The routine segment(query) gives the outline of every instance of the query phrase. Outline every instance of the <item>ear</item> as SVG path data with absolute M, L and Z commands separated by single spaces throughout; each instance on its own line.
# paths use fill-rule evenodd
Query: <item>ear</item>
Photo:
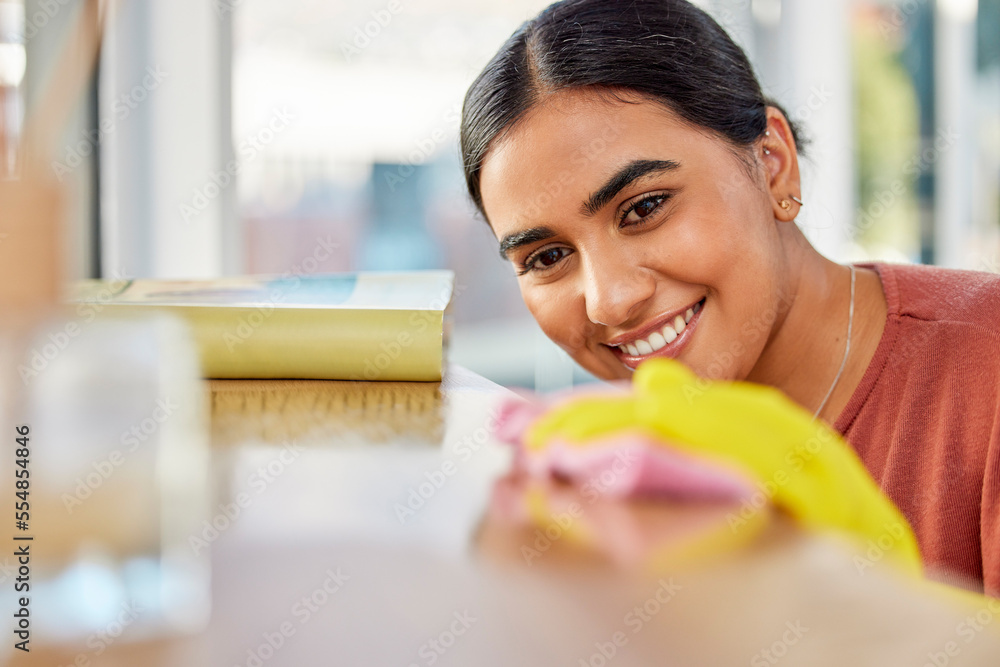
M 788 222 L 793 221 L 802 207 L 793 197 L 802 200 L 797 150 L 791 129 L 787 120 L 780 110 L 774 107 L 767 107 L 768 133 L 759 140 L 757 148 L 759 157 L 765 167 L 768 189 L 770 193 L 774 215 L 777 220 Z

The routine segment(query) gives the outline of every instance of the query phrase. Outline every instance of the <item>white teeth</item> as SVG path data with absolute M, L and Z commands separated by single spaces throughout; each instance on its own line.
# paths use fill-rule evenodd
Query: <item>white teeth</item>
M 687 309 L 683 315 L 677 315 L 671 325 L 666 325 L 661 332 L 652 333 L 646 340 L 638 340 L 617 346 L 631 356 L 644 356 L 660 350 L 675 341 L 686 328 L 688 324 L 701 310 L 701 302 L 691 308 Z

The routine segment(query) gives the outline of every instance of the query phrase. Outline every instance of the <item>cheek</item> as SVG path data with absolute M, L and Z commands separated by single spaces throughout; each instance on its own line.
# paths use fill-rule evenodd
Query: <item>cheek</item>
M 706 346 L 700 349 L 697 361 L 702 375 L 718 379 L 744 379 L 757 362 L 770 334 L 776 315 L 772 298 L 774 288 L 768 277 L 769 267 L 764 263 L 746 260 L 741 263 L 735 263 L 728 272 L 723 275 L 704 321 L 707 326 L 704 339 Z
M 559 290 L 553 288 L 521 287 L 522 297 L 528 309 L 546 336 L 572 355 L 586 347 L 588 339 L 593 332 L 594 327 L 587 317 L 581 302 L 560 294 Z
M 743 214 L 726 208 L 702 207 L 690 211 L 681 225 L 675 225 L 668 236 L 657 237 L 642 250 L 637 250 L 646 266 L 657 269 L 662 276 L 705 290 L 709 299 L 706 316 L 698 333 L 683 359 L 699 375 L 721 379 L 742 379 L 755 364 L 770 330 L 760 318 L 771 310 L 774 288 L 771 276 L 775 269 L 772 256 L 777 250 L 763 227 L 768 223 L 758 218 L 754 208 L 748 206 Z

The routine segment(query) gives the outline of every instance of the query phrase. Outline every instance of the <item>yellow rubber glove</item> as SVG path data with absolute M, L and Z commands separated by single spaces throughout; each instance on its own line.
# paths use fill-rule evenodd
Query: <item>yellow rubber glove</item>
M 893 543 L 887 554 L 906 569 L 919 574 L 922 565 L 916 539 L 906 519 L 876 485 L 851 447 L 825 424 L 817 420 L 775 388 L 743 382 L 714 382 L 696 377 L 683 363 L 659 358 L 645 362 L 633 376 L 633 392 L 629 394 L 578 397 L 557 405 L 528 424 L 521 438 L 528 457 L 554 443 L 582 447 L 623 434 L 638 434 L 681 452 L 700 457 L 739 472 L 756 481 L 776 505 L 807 528 L 842 531 L 879 545 L 889 537 Z

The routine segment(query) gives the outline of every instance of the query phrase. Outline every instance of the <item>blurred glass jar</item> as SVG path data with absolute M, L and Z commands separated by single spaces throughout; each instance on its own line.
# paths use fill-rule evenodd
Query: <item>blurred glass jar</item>
M 6 609 L 16 609 L 19 596 L 30 596 L 31 642 L 86 640 L 89 647 L 122 639 L 158 637 L 202 628 L 207 623 L 210 607 L 209 557 L 190 548 L 188 541 L 207 516 L 208 488 L 207 398 L 189 334 L 180 322 L 159 314 L 148 318 L 112 318 L 99 313 L 99 305 L 89 312 L 77 307 L 74 317 L 47 324 L 14 355 L 10 346 L 0 366 L 9 379 L 7 396 L 0 397 L 5 414 L 0 471 L 0 502 L 13 509 L 16 498 L 16 428 L 28 426 L 30 516 L 26 530 L 18 528 L 10 511 L 9 532 L 32 540 L 10 541 L 15 546 L 31 545 L 30 594 L 17 593 L 10 583 L 1 589 Z M 7 555 L 7 573 L 17 569 L 16 558 Z
M 24 110 L 23 81 L 26 68 L 25 31 L 25 20 L 23 0 L 0 0 L 0 179 L 15 178 L 18 174 L 18 155 L 22 131 Z

